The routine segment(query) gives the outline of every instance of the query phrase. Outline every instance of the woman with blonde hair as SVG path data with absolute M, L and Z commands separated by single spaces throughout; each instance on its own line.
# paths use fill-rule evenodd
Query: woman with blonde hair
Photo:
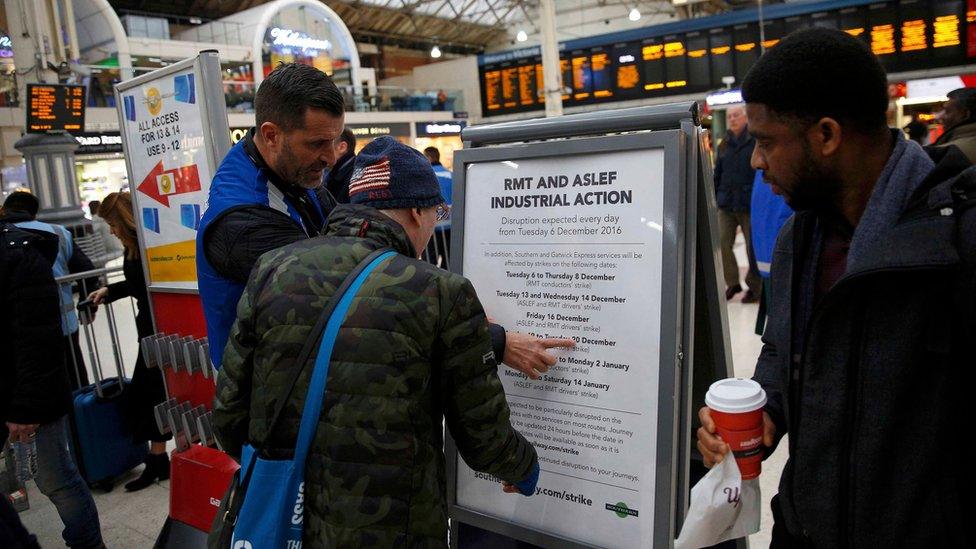
M 112 233 L 122 242 L 124 248 L 123 281 L 114 283 L 93 292 L 88 296 L 95 304 L 110 303 L 120 298 L 133 297 L 137 305 L 136 326 L 139 339 L 153 334 L 153 326 L 150 314 L 149 300 L 136 232 L 131 196 L 128 192 L 118 192 L 107 195 L 100 205 L 97 214 L 109 224 Z M 153 411 L 154 407 L 165 400 L 165 390 L 161 374 L 157 371 L 149 371 L 139 352 L 126 400 L 128 413 L 134 436 L 139 440 L 149 440 L 151 444 L 144 471 L 140 477 L 124 486 L 127 491 L 141 490 L 151 485 L 157 480 L 169 479 L 170 465 L 166 450 L 166 441 L 171 437 L 161 433 L 156 424 Z

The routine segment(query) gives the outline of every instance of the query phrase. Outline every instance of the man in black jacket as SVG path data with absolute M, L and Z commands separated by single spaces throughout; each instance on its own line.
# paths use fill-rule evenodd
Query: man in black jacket
M 764 180 L 797 211 L 779 234 L 772 263 L 769 320 L 754 379 L 767 391 L 764 444 L 771 448 L 789 433 L 789 456 L 773 506 L 772 547 L 950 547 L 966 545 L 974 505 L 969 493 L 976 477 L 959 441 L 970 429 L 976 309 L 976 171 L 957 148 L 935 149 L 931 156 L 899 131 L 886 128 L 887 77 L 865 44 L 843 32 L 818 29 L 791 34 L 754 64 L 742 87 L 756 144 L 753 166 L 764 171 Z M 701 408 L 697 444 L 708 466 L 722 459 L 729 447 L 716 437 L 708 408 Z
M 43 222 L 36 219 L 40 206 L 39 199 L 29 192 L 17 191 L 9 195 L 0 209 L 0 219 L 14 224 L 23 229 L 45 232 L 56 235 L 58 243 L 57 255 L 53 262 L 52 269 L 55 277 L 92 271 L 96 268 L 93 263 L 75 242 L 71 232 L 63 226 Z M 59 287 L 61 303 L 60 321 L 64 337 L 62 343 L 66 358 L 65 365 L 71 389 L 76 390 L 89 384 L 87 371 L 80 345 L 78 320 L 73 299 L 74 284 L 64 284 Z M 97 276 L 78 281 L 78 292 L 81 296 L 86 296 L 100 287 L 100 281 Z
M 59 320 L 60 298 L 52 273 L 52 263 L 58 252 L 58 237 L 50 233 L 20 228 L 0 221 L 0 349 L 5 350 L 0 373 L 0 447 L 8 437 L 14 442 L 36 443 L 37 469 L 35 480 L 40 491 L 52 500 L 65 526 L 62 536 L 69 547 L 103 547 L 96 508 L 89 489 L 78 472 L 68 448 L 66 415 L 71 405 L 71 397 L 64 365 L 61 326 Z
M 728 132 L 719 149 L 719 156 L 714 169 L 714 178 L 719 220 L 720 242 L 727 301 L 741 292 L 739 267 L 733 251 L 737 229 L 741 227 L 745 241 L 749 267 L 746 277 L 747 290 L 742 302 L 753 303 L 758 301 L 761 293 L 761 279 L 755 259 L 752 243 L 750 217 L 751 195 L 756 172 L 749 164 L 756 142 L 749 133 L 745 109 L 740 105 L 733 105 L 726 112 Z
M 325 177 L 324 186 L 340 205 L 350 203 L 349 190 L 350 180 L 353 172 L 355 157 L 356 137 L 349 128 L 345 128 L 335 142 L 335 155 L 337 159 Z

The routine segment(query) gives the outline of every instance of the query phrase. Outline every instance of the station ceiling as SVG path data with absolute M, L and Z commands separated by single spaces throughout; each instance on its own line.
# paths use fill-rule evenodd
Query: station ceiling
M 357 41 L 423 48 L 432 43 L 440 44 L 442 49 L 459 53 L 473 53 L 510 40 L 513 29 L 520 25 L 535 25 L 540 0 L 324 0 L 323 2 L 339 14 Z M 691 0 L 684 6 L 674 6 L 671 0 L 555 0 L 558 26 L 560 19 L 572 17 L 573 12 L 606 10 L 607 16 L 624 17 L 635 7 L 645 13 L 671 13 L 680 18 L 715 13 L 741 6 L 754 5 L 756 0 Z M 120 13 L 141 13 L 163 14 L 177 19 L 199 18 L 203 20 L 216 19 L 266 3 L 271 0 L 111 0 L 111 5 Z M 780 0 L 766 0 L 767 5 Z

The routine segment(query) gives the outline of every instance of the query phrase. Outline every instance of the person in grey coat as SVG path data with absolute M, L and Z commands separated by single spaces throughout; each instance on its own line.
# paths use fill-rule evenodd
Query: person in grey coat
M 770 453 L 783 436 L 789 434 L 789 457 L 773 504 L 772 547 L 952 547 L 968 545 L 974 501 L 969 492 L 976 483 L 976 475 L 962 442 L 971 429 L 976 315 L 976 170 L 956 147 L 925 150 L 886 125 L 887 81 L 883 68 L 863 42 L 842 32 L 819 29 L 794 33 L 762 56 L 745 79 L 742 90 L 757 146 L 752 165 L 764 171 L 765 181 L 797 211 L 778 236 L 772 262 L 769 319 L 754 378 L 765 389 L 764 442 Z M 708 466 L 727 457 L 728 446 L 717 437 L 708 407 L 699 410 L 698 448 Z

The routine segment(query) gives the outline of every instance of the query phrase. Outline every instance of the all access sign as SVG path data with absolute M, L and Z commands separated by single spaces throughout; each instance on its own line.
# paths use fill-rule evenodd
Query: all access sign
M 217 162 L 206 146 L 210 134 L 203 121 L 207 119 L 206 93 L 202 93 L 200 64 L 196 58 L 179 63 L 180 67 L 175 66 L 149 74 L 118 90 L 123 139 L 134 205 L 134 218 L 141 222 L 138 230 L 150 289 L 197 290 L 196 260 L 196 235 L 200 213 L 205 207 L 211 181 Z

